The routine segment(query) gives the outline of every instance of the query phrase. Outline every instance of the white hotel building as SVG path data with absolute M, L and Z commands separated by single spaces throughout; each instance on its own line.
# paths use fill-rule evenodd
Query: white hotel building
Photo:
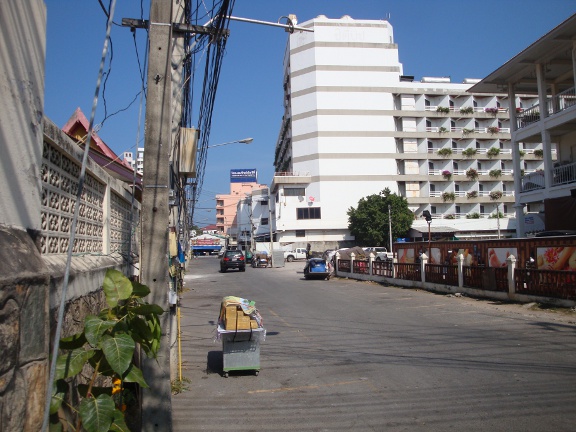
M 480 80 L 467 80 L 463 83 L 451 83 L 449 78 L 422 78 L 418 80 L 404 74 L 391 24 L 384 20 L 355 20 L 347 16 L 337 20 L 320 16 L 297 25 L 310 28 L 315 32 L 295 32 L 289 36 L 284 61 L 284 80 L 285 108 L 274 157 L 275 172 L 271 188 L 276 200 L 274 219 L 276 239 L 282 243 L 312 243 L 314 248 L 331 247 L 354 239 L 349 235 L 347 209 L 357 206 L 360 199 L 388 188 L 406 198 L 415 216 L 414 228 L 427 232 L 427 224 L 421 217 L 424 210 L 432 212 L 434 232 L 457 233 L 458 238 L 496 236 L 497 225 L 504 235 L 515 231 L 511 135 L 507 94 L 474 94 L 466 91 Z M 523 149 L 522 167 L 527 173 L 540 169 L 543 163 L 538 151 L 539 144 L 533 143 Z M 530 107 L 538 98 L 517 96 L 516 107 Z M 497 207 L 504 218 L 495 218 Z M 538 213 L 536 205 L 526 211 Z

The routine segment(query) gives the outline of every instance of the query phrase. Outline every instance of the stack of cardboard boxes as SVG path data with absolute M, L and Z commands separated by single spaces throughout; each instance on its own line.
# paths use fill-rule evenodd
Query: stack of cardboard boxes
M 234 305 L 225 306 L 225 315 L 224 324 L 227 331 L 243 330 L 247 330 L 254 329 L 258 328 L 258 324 L 256 320 L 250 318 L 250 316 L 245 314 L 241 307 Z

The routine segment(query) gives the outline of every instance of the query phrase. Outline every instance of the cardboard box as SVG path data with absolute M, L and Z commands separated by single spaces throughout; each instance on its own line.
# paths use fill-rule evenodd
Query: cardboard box
M 249 330 L 251 327 L 251 320 L 249 316 L 245 315 L 237 318 L 237 329 L 240 330 Z

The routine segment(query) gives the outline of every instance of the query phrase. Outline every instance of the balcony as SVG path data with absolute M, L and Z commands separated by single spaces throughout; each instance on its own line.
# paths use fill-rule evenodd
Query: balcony
M 552 187 L 575 183 L 576 183 L 576 163 L 566 163 L 564 164 L 556 163 L 552 170 Z M 546 188 L 545 181 L 545 174 L 543 170 L 538 170 L 525 174 L 522 178 L 522 185 L 521 192 L 527 192 Z
M 576 88 L 573 87 L 552 97 L 547 98 L 546 105 L 546 111 L 549 116 L 559 113 L 572 106 L 576 105 Z M 538 103 L 528 109 L 524 110 L 517 118 L 518 129 L 526 127 L 540 120 L 540 107 Z

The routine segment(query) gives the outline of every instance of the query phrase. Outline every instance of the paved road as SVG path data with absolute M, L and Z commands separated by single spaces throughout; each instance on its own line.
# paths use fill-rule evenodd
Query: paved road
M 576 319 L 560 318 L 555 314 L 531 312 L 524 307 L 510 307 L 488 302 L 350 280 L 305 281 L 302 274 L 303 262 L 286 263 L 285 268 L 247 269 L 245 273 L 234 272 L 220 273 L 216 257 L 201 257 L 189 265 L 185 292 L 182 297 L 182 339 L 184 366 L 183 375 L 190 379 L 189 390 L 173 397 L 174 430 L 180 431 L 576 431 Z M 254 300 L 264 319 L 268 339 L 261 345 L 261 371 L 259 377 L 249 373 L 232 373 L 228 379 L 221 376 L 221 343 L 214 342 L 215 326 L 221 300 L 224 295 L 234 295 Z

